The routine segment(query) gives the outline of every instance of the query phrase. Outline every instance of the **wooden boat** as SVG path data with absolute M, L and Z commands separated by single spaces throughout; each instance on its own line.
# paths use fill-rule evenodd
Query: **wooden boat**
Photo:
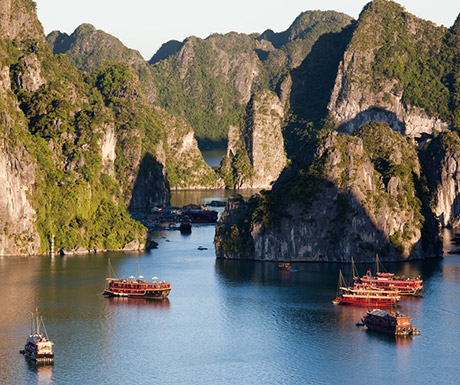
M 53 363 L 54 357 L 53 342 L 49 340 L 43 320 L 38 311 L 37 307 L 34 313 L 32 313 L 31 320 L 31 332 L 26 342 L 24 349 L 19 352 L 26 357 L 38 363 Z
M 278 268 L 284 270 L 290 270 L 291 268 L 291 264 L 287 262 L 288 263 L 280 263 L 278 264 Z
M 339 280 L 337 296 L 332 302 L 335 304 L 339 304 L 361 306 L 375 307 L 394 306 L 400 299 L 398 292 L 394 290 L 390 290 L 370 288 L 359 284 L 352 287 L 346 285 L 341 270 L 339 272 Z
M 397 290 L 400 295 L 415 296 L 421 295 L 423 291 L 423 281 L 419 278 L 397 278 L 393 273 L 385 272 L 379 272 L 380 263 L 377 255 L 376 260 L 376 276 L 372 275 L 370 270 L 362 277 L 354 276 L 354 282 L 374 287 L 382 288 L 388 290 Z
M 109 261 L 109 267 L 108 278 L 106 278 L 107 286 L 103 293 L 103 295 L 114 297 L 113 296 L 162 300 L 167 298 L 171 290 L 171 283 L 164 281 L 158 281 L 158 277 L 153 277 L 151 282 L 143 279 L 144 277 L 138 274 L 137 277 L 132 276 L 127 279 L 123 278 L 112 278 L 113 274 L 109 274 L 113 272 Z
M 396 312 L 387 312 L 379 309 L 375 309 L 371 311 L 368 311 L 362 320 L 363 324 L 370 330 L 392 333 L 398 336 L 403 336 L 416 335 L 421 334 L 419 330 L 415 329 L 411 323 L 411 318 L 403 314 Z

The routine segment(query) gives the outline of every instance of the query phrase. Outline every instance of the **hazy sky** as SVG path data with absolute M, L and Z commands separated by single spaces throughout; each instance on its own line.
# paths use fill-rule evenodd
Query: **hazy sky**
M 188 36 L 193 35 L 204 38 L 214 32 L 223 33 L 234 31 L 245 33 L 262 32 L 269 28 L 277 32 L 287 29 L 300 13 L 307 10 L 335 10 L 357 18 L 363 7 L 368 1 L 364 0 L 236 0 L 229 1 L 219 0 L 82 0 L 75 1 L 56 0 L 36 0 L 39 18 L 47 34 L 54 30 L 71 34 L 80 23 L 91 23 L 97 28 L 117 37 L 128 47 L 139 50 L 145 59 L 149 59 L 164 42 L 173 39 L 181 41 Z M 460 3 L 452 0 L 402 0 L 398 2 L 410 12 L 421 18 L 431 20 L 439 25 L 451 26 L 460 12 Z

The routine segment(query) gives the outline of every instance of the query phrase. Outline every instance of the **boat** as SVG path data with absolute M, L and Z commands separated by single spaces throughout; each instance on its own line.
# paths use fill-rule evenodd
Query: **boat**
M 109 258 L 108 277 L 106 278 L 107 286 L 102 294 L 111 297 L 120 297 L 141 298 L 148 299 L 163 300 L 167 298 L 171 290 L 171 283 L 164 281 L 158 281 L 158 277 L 153 277 L 151 281 L 145 280 L 143 276 L 137 274 L 137 278 L 133 276 L 127 278 L 111 278 L 116 274 L 112 274 L 113 272 Z
M 287 262 L 288 263 L 280 263 L 278 264 L 278 268 L 282 270 L 290 270 L 291 268 L 291 264 Z
M 201 251 L 204 250 L 208 250 L 208 248 L 202 246 L 198 246 L 198 248 L 197 249 Z
M 191 219 L 186 216 L 184 216 L 181 221 L 180 226 L 180 233 L 183 234 L 190 234 L 192 230 Z
M 398 291 L 392 290 L 370 288 L 364 285 L 347 286 L 344 280 L 341 270 L 339 272 L 339 281 L 337 294 L 336 298 L 332 301 L 333 304 L 337 304 L 361 306 L 375 307 L 393 306 L 399 302 L 400 298 Z
M 26 357 L 38 363 L 54 363 L 54 357 L 53 342 L 49 340 L 43 320 L 39 313 L 38 308 L 36 308 L 31 317 L 31 332 L 26 342 L 24 349 L 19 352 Z
M 423 280 L 419 278 L 403 278 L 395 277 L 394 273 L 384 272 L 379 272 L 380 263 L 377 254 L 376 261 L 376 276 L 372 275 L 370 269 L 363 277 L 356 276 L 353 278 L 356 283 L 364 284 L 370 287 L 375 287 L 390 290 L 397 290 L 400 295 L 409 296 L 418 296 L 422 294 L 423 290 Z
M 420 331 L 414 328 L 411 322 L 411 318 L 403 314 L 396 312 L 389 312 L 379 309 L 375 309 L 371 311 L 368 311 L 362 320 L 362 323 L 370 330 L 392 333 L 398 336 L 420 335 Z
M 451 249 L 446 252 L 449 254 L 451 254 L 460 255 L 460 249 Z

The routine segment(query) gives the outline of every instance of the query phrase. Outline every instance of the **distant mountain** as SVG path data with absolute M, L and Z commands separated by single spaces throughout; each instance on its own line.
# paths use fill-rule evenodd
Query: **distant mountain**
M 155 53 L 149 61 L 150 64 L 154 64 L 171 56 L 179 52 L 182 47 L 183 43 L 180 42 L 176 40 L 172 40 L 162 44 L 162 45 L 159 50 Z
M 308 54 L 316 40 L 323 34 L 339 31 L 353 20 L 349 16 L 334 12 L 308 11 L 299 16 L 288 30 L 278 34 L 267 31 L 260 35 L 246 35 L 233 32 L 225 34 L 214 34 L 205 39 L 193 37 L 187 38 L 180 47 L 175 45 L 176 52 L 163 60 L 154 62 L 153 71 L 158 104 L 174 115 L 184 116 L 193 127 L 200 146 L 209 147 L 217 145 L 222 146 L 226 139 L 229 126 L 239 124 L 252 94 L 263 89 L 269 89 L 280 94 L 283 82 L 288 76 L 290 70 L 298 66 Z
M 193 128 L 201 147 L 225 146 L 229 125 L 238 125 L 243 115 L 252 93 L 267 88 L 279 92 L 282 84 L 291 69 L 297 67 L 307 55 L 318 37 L 326 33 L 339 31 L 352 20 L 349 16 L 335 12 L 308 11 L 301 14 L 287 31 L 278 34 L 267 31 L 260 35 L 255 34 L 250 36 L 233 32 L 226 34 L 214 34 L 205 39 L 190 37 L 183 42 L 171 41 L 164 44 L 152 58 L 149 72 L 139 60 L 140 56 L 137 52 L 126 48 L 117 39 L 88 25 L 82 25 L 70 36 L 56 32 L 52 33 L 46 38 L 54 53 L 66 53 L 79 69 L 91 72 L 106 60 L 125 63 L 133 67 L 138 74 L 145 93 L 149 100 L 160 106 L 173 115 L 183 117 Z
M 141 88 L 148 101 L 155 101 L 155 90 L 151 86 L 151 73 L 148 65 L 138 51 L 125 47 L 121 41 L 115 37 L 100 30 L 97 30 L 92 24 L 82 24 L 70 35 L 56 31 L 51 32 L 45 39 L 55 55 L 65 53 L 76 67 L 81 70 L 91 73 L 99 67 L 107 62 L 124 63 L 130 66 L 136 73 L 140 82 Z

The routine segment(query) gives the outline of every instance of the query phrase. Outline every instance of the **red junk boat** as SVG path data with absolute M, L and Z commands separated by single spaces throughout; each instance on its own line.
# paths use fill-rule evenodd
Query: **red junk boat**
M 393 273 L 385 272 L 379 272 L 379 260 L 377 255 L 376 260 L 376 274 L 374 277 L 368 269 L 367 274 L 360 278 L 357 275 L 353 278 L 356 283 L 360 283 L 372 287 L 390 290 L 397 290 L 400 295 L 420 296 L 423 291 L 423 280 L 419 278 L 397 278 Z
M 113 270 L 111 267 L 109 259 L 109 277 L 105 279 L 108 283 L 108 287 L 104 290 L 103 295 L 114 297 L 123 297 L 140 298 L 162 300 L 167 298 L 171 290 L 171 283 L 164 281 L 157 281 L 158 277 L 153 277 L 151 282 L 143 279 L 144 277 L 138 274 L 136 279 L 133 275 L 127 279 L 123 278 L 110 278 L 115 274 L 110 274 Z
M 374 307 L 379 306 L 377 307 L 394 306 L 400 300 L 399 291 L 370 288 L 365 285 L 360 284 L 356 284 L 352 287 L 346 286 L 341 270 L 339 273 L 339 281 L 337 297 L 333 300 L 333 304 L 339 304 Z

